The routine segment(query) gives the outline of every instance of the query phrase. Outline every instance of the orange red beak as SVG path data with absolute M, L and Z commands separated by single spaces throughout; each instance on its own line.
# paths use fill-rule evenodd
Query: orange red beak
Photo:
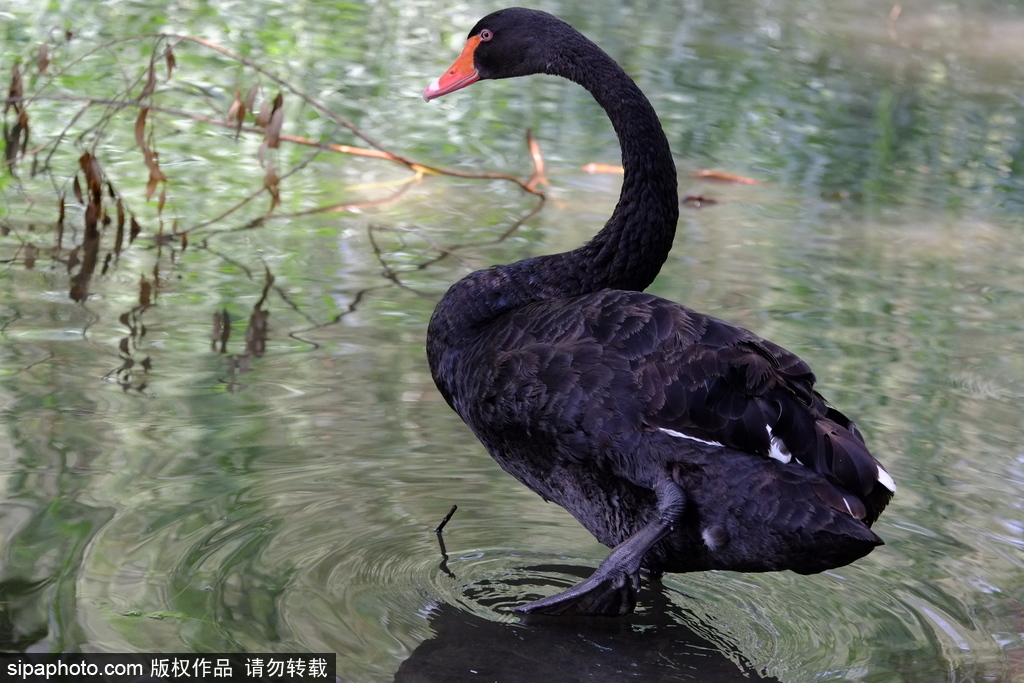
M 477 81 L 480 77 L 474 65 L 474 52 L 481 40 L 479 36 L 472 36 L 468 40 L 461 54 L 448 70 L 425 89 L 423 93 L 424 100 L 427 101 L 450 93 L 465 87 Z

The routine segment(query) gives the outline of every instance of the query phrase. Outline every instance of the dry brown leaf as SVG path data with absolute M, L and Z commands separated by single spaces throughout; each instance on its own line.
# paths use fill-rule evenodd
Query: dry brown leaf
M 150 96 L 155 92 L 156 84 L 155 65 L 153 61 L 151 61 L 147 69 L 147 78 L 146 83 L 138 99 L 141 100 Z
M 278 107 L 273 112 L 270 123 L 265 130 L 265 137 L 268 147 L 277 149 L 280 145 L 280 137 L 283 126 L 283 109 Z
M 19 62 L 15 62 L 12 67 L 11 81 L 8 92 L 9 101 L 5 103 L 4 114 L 13 108 L 16 113 L 20 113 L 22 109 L 21 99 L 23 95 L 23 83 L 21 75 Z
M 116 205 L 117 211 L 117 223 L 115 241 L 113 251 L 114 254 L 119 256 L 123 245 L 125 222 L 125 214 L 122 202 L 119 198 Z
M 86 207 L 85 216 L 85 236 L 86 240 L 95 239 L 99 236 L 98 224 L 101 211 L 100 203 L 90 200 Z
M 136 120 L 134 130 L 137 145 L 144 154 L 146 153 L 147 147 L 145 140 L 145 129 L 146 119 L 148 115 L 149 107 L 141 107 Z
M 244 101 L 247 110 L 250 112 L 254 111 L 255 101 L 259 91 L 259 85 L 253 85 L 249 90 Z
M 895 25 L 902 11 L 902 6 L 896 3 L 892 8 L 887 19 L 887 36 L 894 42 L 898 42 L 899 40 Z
M 91 203 L 95 203 L 98 207 L 102 198 L 102 188 L 103 178 L 96 158 L 90 152 L 84 152 L 79 159 L 80 166 L 85 177 L 86 185 Z
M 166 176 L 162 172 L 159 168 L 157 161 L 156 154 L 155 152 L 151 154 L 150 162 L 151 160 L 151 174 L 155 176 L 155 180 L 162 182 L 167 180 Z
M 265 99 L 262 103 L 258 114 L 255 120 L 255 125 L 262 128 L 266 127 L 269 124 L 272 112 L 272 107 L 269 99 Z
M 226 353 L 226 345 L 230 339 L 231 327 L 231 322 L 228 310 L 224 309 L 222 311 L 214 313 L 213 330 L 211 341 L 212 350 L 217 351 L 217 343 L 220 343 L 219 353 Z
M 171 47 L 167 47 L 165 54 L 165 62 L 167 70 L 167 79 L 170 79 L 176 66 L 176 59 Z
M 152 197 L 156 190 L 157 185 L 159 181 L 157 177 L 151 174 L 147 182 L 146 189 L 146 200 L 148 201 L 152 199 Z
M 691 177 L 712 180 L 719 180 L 727 182 L 731 182 L 740 184 L 755 185 L 763 184 L 760 181 L 747 177 L 731 173 L 709 169 L 705 169 L 694 172 Z
M 531 130 L 527 130 L 527 143 L 529 152 L 534 165 L 534 172 L 528 180 L 526 184 L 527 189 L 534 190 L 538 184 L 548 184 L 545 174 L 545 162 L 541 151 L 539 145 L 533 135 Z
M 20 117 L 11 128 L 4 127 L 5 156 L 6 162 L 10 164 L 14 162 L 17 158 L 19 147 L 19 140 L 21 136 L 21 132 Z
M 124 225 L 119 224 L 116 231 L 115 241 L 114 245 L 113 252 L 118 257 L 123 247 L 124 235 Z
M 156 189 L 157 184 L 166 180 L 166 176 L 160 170 L 156 153 L 148 144 L 146 138 L 146 121 L 149 109 L 148 107 L 142 107 L 136 120 L 134 129 L 136 142 L 144 156 L 144 161 L 150 173 L 146 189 L 146 196 L 147 202 L 151 199 Z
M 48 43 L 42 43 L 39 48 L 37 55 L 37 68 L 41 75 L 45 73 L 49 64 L 48 51 Z
M 234 92 L 234 97 L 228 111 L 226 119 L 229 121 L 237 120 L 237 115 L 239 110 L 242 106 L 240 90 L 236 88 Z
M 269 311 L 257 309 L 253 313 L 250 318 L 246 333 L 246 349 L 248 353 L 255 357 L 262 357 L 266 348 L 267 335 L 268 329 Z
M 583 167 L 583 170 L 588 173 L 594 174 L 598 173 L 623 174 L 624 170 L 622 166 L 593 163 L 589 163 Z
M 12 163 L 17 159 L 19 151 L 22 155 L 26 154 L 29 138 L 29 122 L 27 111 L 22 108 L 15 111 L 18 115 L 12 126 L 4 126 L 5 158 L 8 164 Z
M 57 232 L 56 239 L 57 249 L 60 250 L 62 246 L 62 241 L 64 229 L 65 208 L 64 195 L 62 191 L 58 198 L 58 215 L 56 223 L 56 228 Z
M 20 151 L 22 155 L 26 155 L 28 146 L 30 129 L 28 115 L 26 110 L 23 110 L 19 117 L 19 123 L 21 130 L 21 136 Z
M 271 196 L 271 205 L 269 211 L 273 211 L 280 203 L 280 196 L 279 187 L 280 179 L 275 170 L 274 164 L 271 162 L 268 164 L 266 173 L 264 177 L 264 186 L 268 191 Z

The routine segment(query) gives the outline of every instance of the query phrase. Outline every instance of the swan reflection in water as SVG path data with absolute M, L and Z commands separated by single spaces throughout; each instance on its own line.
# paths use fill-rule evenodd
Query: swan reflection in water
M 669 599 L 671 590 L 658 585 L 639 591 L 646 609 L 625 618 L 605 619 L 529 616 L 529 628 L 483 617 L 442 601 L 428 611 L 428 623 L 434 635 L 420 644 L 401 665 L 394 679 L 397 683 L 452 683 L 488 681 L 509 681 L 582 680 L 613 683 L 627 679 L 647 681 L 701 681 L 707 683 L 748 683 L 752 681 L 779 681 L 756 670 L 729 640 L 729 634 L 710 634 L 716 643 L 687 626 L 694 618 Z M 466 589 L 465 598 L 488 609 L 525 585 L 510 586 L 478 581 Z M 520 568 L 516 575 L 531 577 L 570 574 L 583 578 L 589 573 L 585 567 L 541 565 Z

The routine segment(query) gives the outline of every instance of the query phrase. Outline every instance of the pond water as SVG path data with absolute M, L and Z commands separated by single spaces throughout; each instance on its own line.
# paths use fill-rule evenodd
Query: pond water
M 576 246 L 598 229 L 616 201 L 619 175 L 583 172 L 586 163 L 618 164 L 617 145 L 603 114 L 577 86 L 547 77 L 485 83 L 427 105 L 418 95 L 457 55 L 467 30 L 492 6 L 411 0 L 383 4 L 238 2 L 180 3 L 49 3 L 38 11 L 0 0 L 0 62 L 6 93 L 18 58 L 30 129 L 25 150 L 0 176 L 0 650 L 335 652 L 342 681 L 727 680 L 1024 681 L 1024 449 L 1020 440 L 1024 370 L 1024 10 L 1004 3 L 946 3 L 682 2 L 676 7 L 597 0 L 585 9 L 552 0 L 538 4 L 575 24 L 622 62 L 651 96 L 677 156 L 682 194 L 704 198 L 684 205 L 674 251 L 651 291 L 752 329 L 799 354 L 816 370 L 821 391 L 857 422 L 900 490 L 874 528 L 887 544 L 853 565 L 820 575 L 711 573 L 670 576 L 643 591 L 636 615 L 624 619 L 519 621 L 506 608 L 556 591 L 590 572 L 608 552 L 563 511 L 542 501 L 501 471 L 434 390 L 422 346 L 432 306 L 449 284 L 474 268 Z M 258 103 L 284 91 L 283 133 L 315 142 L 369 146 L 298 93 L 304 93 L 416 164 L 529 178 L 533 168 L 523 135 L 531 127 L 546 161 L 545 205 L 511 181 L 416 173 L 401 164 L 291 143 L 262 150 L 263 134 L 219 125 L 255 85 Z M 102 171 L 99 204 L 110 220 L 87 230 L 90 191 L 80 158 L 88 150 Z M 154 91 L 140 132 L 138 104 L 155 50 Z M 694 178 L 705 167 L 756 179 L 756 185 Z M 168 179 L 147 199 L 146 151 Z M 279 179 L 280 204 L 267 214 L 268 163 Z M 247 62 L 202 43 L 154 38 L 165 30 L 211 41 Z M 431 531 L 456 503 L 459 507 L 440 538 Z M 126 216 L 118 247 L 117 200 Z M 6 112 L 8 140 L 19 115 Z M 163 54 L 173 44 L 173 74 Z

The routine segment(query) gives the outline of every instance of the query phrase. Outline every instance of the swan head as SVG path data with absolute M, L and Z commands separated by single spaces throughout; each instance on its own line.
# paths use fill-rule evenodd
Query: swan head
M 428 101 L 463 88 L 479 80 L 509 78 L 537 73 L 549 73 L 550 64 L 556 59 L 559 49 L 567 37 L 578 35 L 576 31 L 556 17 L 541 11 L 521 8 L 507 8 L 488 15 L 479 21 L 470 32 L 461 54 L 447 71 L 424 90 L 423 97 Z

